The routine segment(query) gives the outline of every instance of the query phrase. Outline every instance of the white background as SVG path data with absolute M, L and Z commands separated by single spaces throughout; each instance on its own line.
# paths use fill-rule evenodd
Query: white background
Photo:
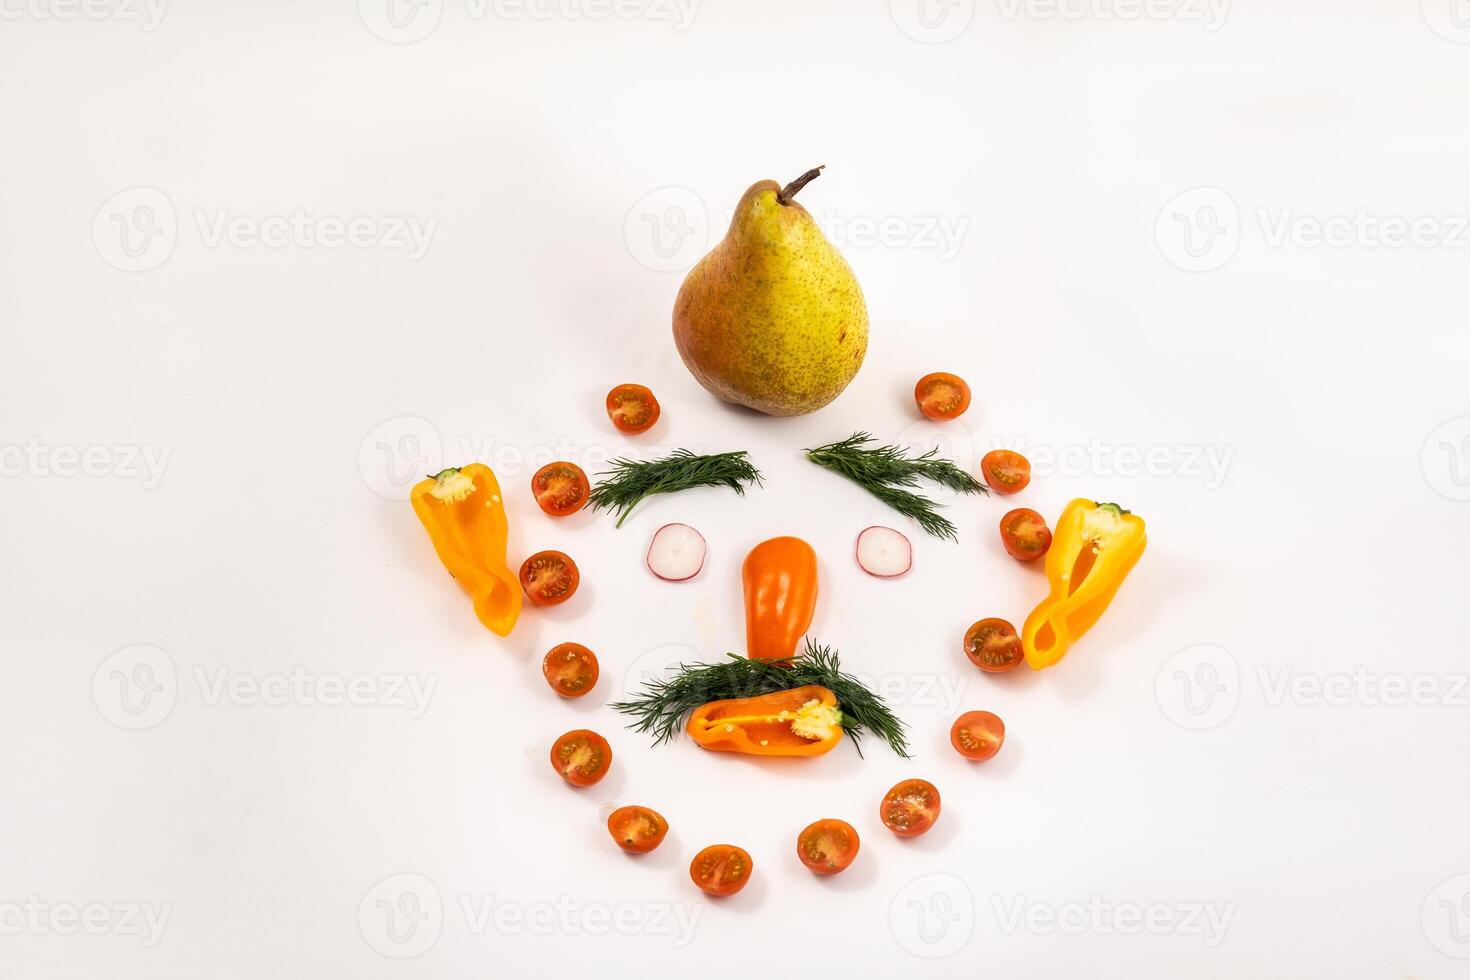
M 1223 9 L 1158 0 L 1129 20 L 1107 3 L 973 3 L 802 2 L 703 0 L 687 23 L 665 5 L 526 7 L 432 0 L 390 22 L 381 3 L 183 2 L 164 9 L 4 0 L 0 71 L 0 974 L 16 977 L 399 977 L 747 975 L 1465 977 L 1470 970 L 1465 558 L 1470 543 L 1469 214 L 1470 14 L 1445 0 L 1239 0 Z M 866 366 L 838 402 L 805 419 L 773 420 L 718 404 L 687 375 L 670 341 L 669 312 L 683 272 L 718 236 L 745 186 L 829 165 L 801 197 L 848 256 L 868 296 L 873 331 Z M 880 746 L 779 765 L 649 744 L 604 705 L 664 662 L 743 648 L 739 560 L 761 538 L 805 536 L 822 559 L 815 635 L 887 690 L 914 733 L 911 763 Z M 985 615 L 1022 621 L 1045 584 L 998 548 L 1003 499 L 950 501 L 960 543 L 931 540 L 798 452 L 857 430 L 944 449 L 967 466 L 997 444 L 1027 451 L 1039 472 L 1017 503 L 1054 517 L 1072 496 L 1119 500 L 1148 519 L 1150 548 L 1102 623 L 1054 670 L 982 677 L 959 654 L 962 631 Z M 583 588 L 565 607 L 527 612 L 505 642 L 481 629 L 402 497 L 413 478 L 476 457 L 492 464 L 508 490 L 512 558 L 560 547 L 581 564 Z M 587 464 L 676 448 L 749 450 L 768 480 L 758 493 L 693 492 L 648 503 L 619 531 L 604 514 L 546 519 L 526 490 L 530 470 L 555 454 Z M 557 734 L 587 725 L 613 740 L 613 775 L 582 792 L 561 785 L 544 758 Z M 654 528 L 679 519 L 706 532 L 710 561 L 691 584 L 658 583 L 641 564 Z M 933 833 L 900 842 L 876 820 L 882 791 L 909 774 L 936 782 L 945 808 Z M 794 834 L 828 815 L 853 822 L 864 845 L 847 874 L 818 881 L 795 861 Z M 756 878 L 737 898 L 706 901 L 685 873 L 695 849 L 728 840 L 751 851 Z M 916 568 L 900 582 L 866 578 L 850 558 L 855 534 L 870 523 L 898 524 L 915 540 Z M 559 702 L 539 675 L 543 651 L 572 638 L 598 651 L 604 678 L 587 703 Z M 634 860 L 615 850 L 601 823 L 613 805 L 654 805 L 674 827 L 660 851 Z M 932 369 L 968 377 L 976 402 L 958 424 L 918 424 L 909 391 Z M 975 767 L 947 747 L 949 721 L 974 707 L 998 711 L 1010 733 L 1001 755 Z M 601 397 L 623 380 L 654 387 L 665 421 L 635 441 L 611 431 Z M 306 685 L 268 703 L 250 688 L 293 675 L 361 684 L 372 704 L 322 704 Z M 296 213 L 303 228 L 364 218 L 359 244 L 330 246 L 300 230 L 266 247 L 249 235 Z M 430 232 L 422 254 L 378 237 L 403 218 Z M 419 930 L 387 933 L 385 913 L 418 899 Z M 152 933 L 125 915 L 130 902 L 168 916 Z M 430 686 L 426 703 L 404 704 L 394 678 Z

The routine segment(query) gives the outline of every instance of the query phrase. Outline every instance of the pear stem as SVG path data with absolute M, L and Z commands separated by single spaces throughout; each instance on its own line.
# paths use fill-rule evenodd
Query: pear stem
M 785 186 L 777 195 L 778 202 L 784 206 L 790 206 L 795 195 L 809 183 L 820 175 L 826 165 L 821 165 L 806 172 Z

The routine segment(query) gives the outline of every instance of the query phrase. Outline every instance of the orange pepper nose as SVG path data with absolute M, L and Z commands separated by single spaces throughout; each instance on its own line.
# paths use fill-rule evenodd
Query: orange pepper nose
M 764 541 L 751 550 L 744 561 L 742 572 L 746 608 L 747 652 L 750 659 L 789 660 L 795 653 L 798 645 L 812 623 L 817 595 L 817 565 L 815 552 L 807 542 L 796 537 L 784 536 Z

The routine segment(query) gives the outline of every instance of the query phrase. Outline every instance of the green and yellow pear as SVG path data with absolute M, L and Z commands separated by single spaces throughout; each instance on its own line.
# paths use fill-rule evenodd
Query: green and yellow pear
M 672 318 L 677 349 L 694 377 L 715 396 L 778 417 L 811 413 L 837 398 L 860 369 L 868 343 L 868 319 L 863 293 L 849 265 L 794 195 L 822 172 L 819 166 L 783 187 L 768 179 L 754 184 L 740 199 L 725 238 L 690 271 L 679 292 Z

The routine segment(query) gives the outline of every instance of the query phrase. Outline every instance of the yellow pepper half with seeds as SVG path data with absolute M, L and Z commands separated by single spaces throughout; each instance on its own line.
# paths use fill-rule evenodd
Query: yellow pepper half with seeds
M 484 626 L 502 637 L 509 634 L 518 618 L 523 600 L 518 578 L 506 563 L 508 524 L 498 481 L 489 466 L 473 463 L 460 468 L 449 468 L 415 485 L 411 492 L 412 507 L 428 532 L 440 560 L 473 600 L 475 613 Z
M 1051 593 L 1026 619 L 1021 636 L 1026 663 L 1035 670 L 1050 666 L 1064 657 L 1071 645 L 1095 624 L 1146 547 L 1145 521 L 1116 504 L 1077 499 L 1068 504 L 1057 523 L 1044 563 Z

